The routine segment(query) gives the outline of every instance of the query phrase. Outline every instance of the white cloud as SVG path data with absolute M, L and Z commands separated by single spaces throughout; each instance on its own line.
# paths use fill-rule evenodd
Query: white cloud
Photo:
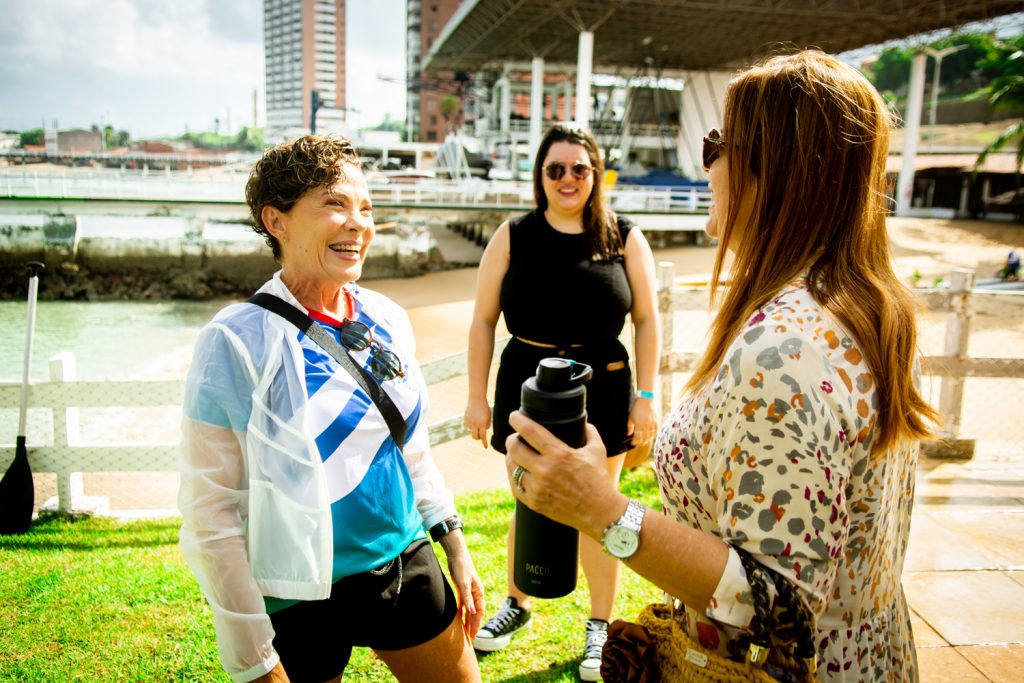
M 0 129 L 26 129 L 56 117 L 62 127 L 107 123 L 129 129 L 133 135 L 179 134 L 183 129 L 209 130 L 216 116 L 223 127 L 230 116 L 232 129 L 252 123 L 252 91 L 259 90 L 259 121 L 265 121 L 262 28 L 263 0 L 2 0 L 0 12 Z M 379 123 L 386 111 L 399 118 L 404 115 L 405 86 L 377 80 L 377 73 L 404 78 L 405 4 L 403 0 L 348 0 L 347 106 L 360 110 L 353 117 L 356 126 Z
M 229 78 L 238 78 L 243 81 L 261 79 L 262 63 L 261 35 L 255 34 L 245 41 L 230 41 L 213 33 L 206 4 L 203 0 L 149 0 L 144 6 L 130 0 L 32 0 L 16 0 L 7 11 L 6 48 L 0 48 L 9 55 L 8 64 L 35 65 L 42 68 L 62 68 L 98 76 L 142 76 L 150 78 L 189 78 L 204 82 L 219 82 Z M 260 10 L 259 0 L 251 0 L 254 10 Z

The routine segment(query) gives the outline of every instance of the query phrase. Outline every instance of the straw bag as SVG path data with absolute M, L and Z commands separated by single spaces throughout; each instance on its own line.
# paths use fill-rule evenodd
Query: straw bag
M 745 660 L 737 661 L 706 649 L 688 635 L 673 615 L 673 607 L 667 604 L 649 604 L 639 613 L 638 624 L 618 620 L 611 624 L 602 654 L 601 674 L 605 683 L 775 683 L 779 680 L 765 671 L 765 664 L 786 681 L 812 681 L 816 666 L 815 651 L 808 612 L 787 581 L 776 575 L 773 579 L 778 595 L 774 610 L 770 604 L 765 577 L 775 573 L 757 563 L 745 552 L 738 549 L 752 588 L 757 616 Z M 795 646 L 773 647 L 773 628 L 778 626 L 780 613 L 793 628 L 790 636 Z

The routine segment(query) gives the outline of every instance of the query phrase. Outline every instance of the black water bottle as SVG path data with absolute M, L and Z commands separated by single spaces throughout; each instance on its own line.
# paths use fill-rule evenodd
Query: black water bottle
M 576 587 L 579 534 L 577 530 L 551 520 L 517 501 L 516 513 L 514 581 L 516 586 L 527 595 L 542 598 L 557 598 L 571 593 Z M 590 366 L 561 358 L 547 358 L 540 361 L 536 375 L 526 380 L 522 386 L 520 412 L 542 425 L 571 447 L 581 447 L 585 442 L 585 426 L 587 421 L 585 383 L 593 376 Z

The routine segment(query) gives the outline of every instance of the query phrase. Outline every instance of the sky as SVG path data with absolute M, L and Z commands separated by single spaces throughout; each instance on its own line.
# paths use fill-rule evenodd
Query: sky
M 262 0 L 3 0 L 0 4 L 0 130 L 27 130 L 57 120 L 60 128 L 88 128 L 94 124 L 128 130 L 134 138 L 213 130 L 217 118 L 222 132 L 237 132 L 242 126 L 253 125 L 253 90 L 257 90 L 257 115 L 259 126 L 265 122 L 263 61 Z M 354 128 L 378 124 L 386 114 L 404 119 L 405 91 L 402 84 L 378 80 L 378 74 L 404 81 L 405 0 L 351 0 L 347 1 L 347 106 L 359 110 L 348 115 Z
M 129 130 L 133 138 L 179 135 L 185 131 L 213 131 L 217 118 L 221 132 L 237 132 L 242 126 L 254 124 L 253 91 L 257 90 L 257 123 L 265 122 L 262 27 L 262 0 L 0 0 L 0 130 L 23 130 L 40 127 L 56 119 L 60 128 L 88 128 L 93 124 Z M 351 127 L 374 126 L 386 117 L 405 118 L 404 58 L 405 0 L 347 0 L 347 103 Z M 1024 13 L 1006 21 L 1020 30 Z M 379 80 L 381 74 L 399 82 Z

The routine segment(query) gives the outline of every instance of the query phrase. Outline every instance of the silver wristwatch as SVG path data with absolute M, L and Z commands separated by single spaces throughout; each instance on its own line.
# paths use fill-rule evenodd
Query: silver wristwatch
M 611 525 L 604 531 L 602 544 L 605 552 L 614 557 L 625 560 L 632 556 L 639 547 L 641 526 L 647 509 L 636 500 L 630 499 L 625 511 L 618 521 Z

